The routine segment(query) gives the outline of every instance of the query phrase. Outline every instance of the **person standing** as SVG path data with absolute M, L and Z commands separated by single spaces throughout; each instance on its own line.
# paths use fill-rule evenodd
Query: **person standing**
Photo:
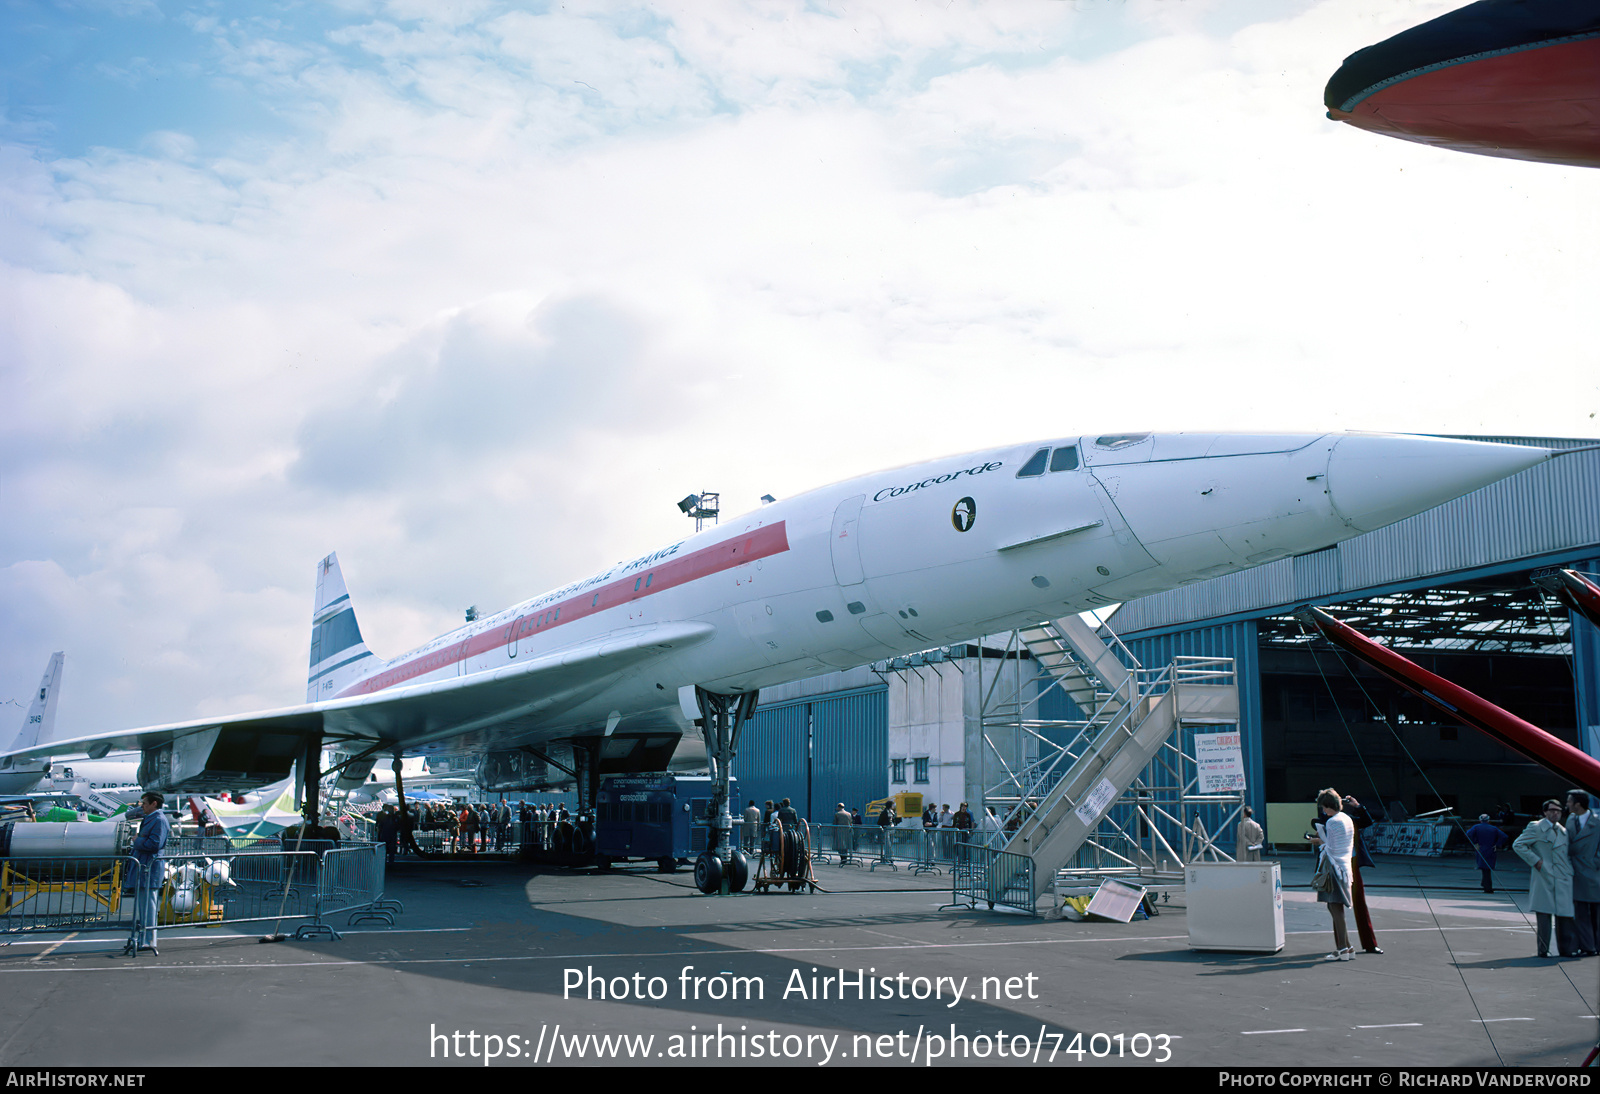
M 1365 847 L 1362 832 L 1374 823 L 1372 816 L 1353 796 L 1342 797 L 1342 811 L 1351 821 L 1354 826 L 1354 850 L 1351 867 L 1352 908 L 1358 931 L 1358 938 L 1365 952 L 1369 954 L 1382 954 L 1383 950 L 1378 947 L 1365 898 L 1361 871 L 1363 867 L 1373 868 L 1375 864 Z
M 1506 843 L 1505 833 L 1498 827 L 1491 823 L 1489 814 L 1480 814 L 1478 823 L 1464 833 L 1475 849 L 1475 866 L 1480 871 L 1482 892 L 1493 894 L 1493 873 L 1496 863 L 1497 850 Z
M 758 847 L 760 836 L 761 810 L 751 798 L 742 816 L 743 823 L 742 832 L 744 849 L 748 852 L 754 852 Z
M 157 909 L 159 896 L 164 877 L 161 871 L 161 856 L 170 836 L 170 821 L 162 810 L 165 798 L 156 792 L 145 792 L 140 799 L 142 814 L 139 831 L 132 844 L 133 853 L 140 866 L 140 884 L 138 909 L 139 930 L 137 945 L 138 950 L 149 950 L 159 956 L 157 945 Z
M 408 851 L 417 857 L 423 857 L 423 852 L 415 838 L 415 830 L 418 823 L 416 805 L 409 805 L 401 810 L 400 825 L 400 842 L 402 851 Z
M 397 853 L 398 845 L 399 822 L 393 806 L 385 804 L 376 824 L 377 840 L 385 845 L 385 860 L 387 865 L 393 865 Z
M 1529 824 L 1513 843 L 1512 849 L 1531 866 L 1529 896 L 1529 907 L 1536 915 L 1536 944 L 1538 957 L 1551 957 L 1550 948 L 1551 916 L 1556 918 L 1556 943 L 1559 956 L 1573 956 L 1571 938 L 1573 923 L 1572 873 L 1568 848 L 1569 836 L 1561 817 L 1561 803 L 1551 798 L 1542 805 L 1542 819 Z
M 786 830 L 798 830 L 800 820 L 797 812 L 793 807 L 789 798 L 783 798 L 777 810 L 780 819 Z
M 1600 890 L 1600 828 L 1590 807 L 1590 796 L 1585 790 L 1573 789 L 1567 793 L 1566 804 L 1569 814 L 1566 823 L 1569 840 L 1568 847 L 1573 876 L 1574 924 L 1574 945 L 1583 956 L 1593 956 L 1600 951 Z
M 975 821 L 967 802 L 961 802 L 960 807 L 953 816 L 952 825 L 957 834 L 955 838 L 957 842 L 964 842 L 971 839 L 970 833 L 975 829 Z
M 1238 827 L 1236 845 L 1236 861 L 1241 862 L 1256 862 L 1261 860 L 1261 852 L 1264 845 L 1264 832 L 1260 824 L 1253 819 L 1253 809 L 1249 806 L 1244 806 Z
M 1325 957 L 1329 961 L 1347 961 L 1353 959 L 1354 950 L 1350 944 L 1344 916 L 1345 908 L 1353 903 L 1351 883 L 1355 835 L 1355 824 L 1342 812 L 1342 799 L 1335 789 L 1326 788 L 1317 796 L 1320 818 L 1315 824 L 1320 834 L 1309 838 L 1311 842 L 1321 846 L 1322 865 L 1326 866 L 1332 878 L 1331 888 L 1317 892 L 1317 900 L 1328 905 L 1336 949 Z
M 842 802 L 837 804 L 832 823 L 834 827 L 833 836 L 834 849 L 839 854 L 841 867 L 850 862 L 855 842 L 854 833 L 848 830 L 854 823 L 853 815 Z

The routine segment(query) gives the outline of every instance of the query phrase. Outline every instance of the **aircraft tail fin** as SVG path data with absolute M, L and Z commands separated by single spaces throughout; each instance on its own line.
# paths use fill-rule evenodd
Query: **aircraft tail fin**
M 307 702 L 335 697 L 348 684 L 370 672 L 381 664 L 367 648 L 362 637 L 348 591 L 335 553 L 330 553 L 317 565 L 316 592 L 313 611 L 307 694 Z
M 42 740 L 48 740 L 52 735 L 64 657 L 64 653 L 58 651 L 52 655 L 24 720 L 21 730 L 11 746 L 11 751 L 18 751 L 34 747 Z

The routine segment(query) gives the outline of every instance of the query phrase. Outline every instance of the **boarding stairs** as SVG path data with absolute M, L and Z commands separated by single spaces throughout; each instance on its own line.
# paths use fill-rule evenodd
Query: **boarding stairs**
M 1047 761 L 1034 765 L 1015 809 L 1016 830 L 1002 850 L 1031 858 L 1036 898 L 1095 833 L 1108 809 L 1128 792 L 1182 724 L 1237 724 L 1240 706 L 1230 658 L 1181 657 L 1159 670 L 1144 669 L 1112 634 L 1121 655 L 1077 615 L 1026 628 L 1019 635 L 1040 667 L 1074 702 L 1086 716 L 1072 740 Z

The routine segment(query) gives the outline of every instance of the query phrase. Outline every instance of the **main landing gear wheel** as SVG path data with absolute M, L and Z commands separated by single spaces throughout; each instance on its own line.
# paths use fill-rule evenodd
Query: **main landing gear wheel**
M 745 888 L 749 875 L 749 867 L 748 860 L 742 852 L 737 850 L 733 852 L 728 871 L 728 888 L 730 893 L 742 892 Z
M 696 859 L 694 873 L 696 886 L 704 894 L 710 895 L 719 892 L 722 879 L 722 864 L 713 852 L 705 851 Z

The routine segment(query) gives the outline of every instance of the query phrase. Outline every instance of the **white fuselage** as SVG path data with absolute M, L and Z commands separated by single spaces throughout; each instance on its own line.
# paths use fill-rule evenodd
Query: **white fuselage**
M 677 689 L 692 684 L 723 692 L 746 691 L 1072 613 L 1322 548 L 1431 507 L 1546 458 L 1543 450 L 1388 435 L 1134 434 L 1035 442 L 879 472 L 785 499 L 470 624 L 353 679 L 327 679 L 311 700 L 348 698 L 479 674 L 653 624 L 701 624 L 701 634 L 642 666 L 538 711 L 535 721 L 513 719 L 449 738 L 478 749 L 615 728 L 685 727 Z

